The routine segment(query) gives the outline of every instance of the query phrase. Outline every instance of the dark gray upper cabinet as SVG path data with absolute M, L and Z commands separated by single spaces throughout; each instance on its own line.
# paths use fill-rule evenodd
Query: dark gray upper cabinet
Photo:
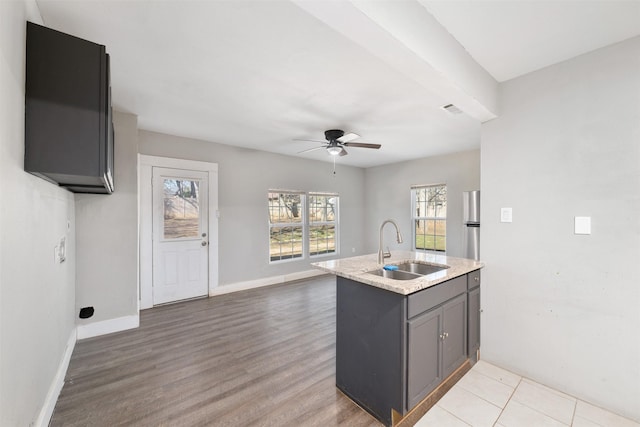
M 111 193 L 114 188 L 113 180 L 114 142 L 110 93 L 109 56 L 103 46 L 35 24 L 27 22 L 25 108 L 25 156 L 24 167 L 26 171 L 75 192 L 92 193 Z

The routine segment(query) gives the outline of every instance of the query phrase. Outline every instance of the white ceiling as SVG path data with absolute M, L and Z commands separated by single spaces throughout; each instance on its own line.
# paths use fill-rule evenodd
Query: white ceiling
M 107 46 L 111 59 L 113 103 L 118 110 L 137 114 L 140 128 L 159 132 L 290 155 L 312 147 L 314 143 L 292 141 L 297 138 L 323 140 L 323 130 L 337 128 L 361 134 L 360 142 L 382 143 L 380 151 L 354 148 L 339 163 L 367 167 L 409 159 L 479 148 L 480 123 L 497 115 L 496 83 L 577 55 L 640 34 L 640 2 L 553 1 L 435 2 L 422 0 L 392 1 L 315 1 L 301 0 L 243 1 L 74 1 L 38 0 L 38 5 L 45 25 Z M 453 102 L 465 112 L 454 117 L 439 107 Z M 324 149 L 299 156 L 331 162 Z
M 502 82 L 614 43 L 636 36 L 640 34 L 640 1 L 597 1 L 587 0 L 541 1 L 473 1 L 469 0 L 441 1 L 420 0 L 430 13 L 462 44 L 472 57 L 498 81 Z

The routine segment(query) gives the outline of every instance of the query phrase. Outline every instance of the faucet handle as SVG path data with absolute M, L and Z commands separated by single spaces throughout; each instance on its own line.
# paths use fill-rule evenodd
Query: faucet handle
M 391 254 L 388 246 L 387 245 L 386 252 L 383 252 L 383 258 L 390 258 L 391 256 Z

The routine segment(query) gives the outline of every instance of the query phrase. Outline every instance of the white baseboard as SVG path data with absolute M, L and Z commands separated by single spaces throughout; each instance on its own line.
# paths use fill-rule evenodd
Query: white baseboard
M 308 278 L 320 276 L 329 274 L 325 271 L 314 269 L 310 270 L 288 274 L 283 276 L 283 283 L 286 282 L 305 279 Z
M 285 283 L 291 281 L 304 279 L 327 274 L 325 271 L 315 270 L 308 270 L 284 275 L 274 276 L 248 281 L 238 282 L 231 284 L 217 287 L 209 292 L 209 296 L 213 296 L 257 288 L 272 285 Z
M 75 347 L 77 336 L 77 329 L 73 328 L 68 340 L 64 355 L 59 365 L 55 376 L 50 386 L 42 408 L 34 425 L 38 427 L 47 427 L 53 414 L 59 395 L 63 387 L 65 378 L 69 364 L 71 356 Z
M 139 314 L 112 319 L 80 325 L 77 326 L 77 339 L 79 340 L 107 334 L 139 327 Z

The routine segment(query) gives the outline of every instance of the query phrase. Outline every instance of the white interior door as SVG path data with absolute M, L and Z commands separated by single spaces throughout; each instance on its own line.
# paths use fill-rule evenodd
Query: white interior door
M 153 167 L 152 175 L 153 189 L 152 203 L 153 207 L 153 305 L 208 295 L 209 255 L 208 206 L 208 172 L 168 168 Z

